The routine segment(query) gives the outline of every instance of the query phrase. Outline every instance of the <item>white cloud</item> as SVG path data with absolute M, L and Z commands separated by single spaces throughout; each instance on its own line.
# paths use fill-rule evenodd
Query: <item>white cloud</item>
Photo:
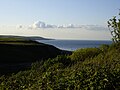
M 44 22 L 38 21 L 36 22 L 35 22 L 31 25 L 29 26 L 30 30 L 32 28 L 36 29 L 39 28 L 79 28 L 79 27 L 73 24 L 63 25 L 57 25 L 47 24 Z
M 58 25 L 57 28 L 81 28 L 80 25 L 69 24 L 67 25 Z
M 46 28 L 62 28 L 60 29 L 67 28 L 73 28 L 71 29 L 75 28 L 79 28 L 87 30 L 97 30 L 95 31 L 100 30 L 108 30 L 108 28 L 104 26 L 96 25 L 77 25 L 73 24 L 63 25 L 59 25 L 45 24 L 47 23 L 40 21 L 36 21 L 38 22 L 34 22 L 31 26 L 30 24 L 29 29 L 33 29 Z M 23 26 L 19 26 L 20 28 Z
M 104 26 L 96 25 L 82 25 L 81 28 L 88 30 L 97 30 L 95 31 L 100 30 L 108 30 L 108 28 Z
M 16 28 L 20 29 L 24 27 L 22 25 L 18 25 L 17 24 Z
M 57 26 L 55 25 L 46 24 L 46 28 L 57 28 Z
M 58 26 L 54 25 L 47 24 L 41 21 L 36 21 L 38 22 L 35 22 L 31 25 L 29 27 L 30 29 L 35 28 L 33 29 L 42 28 L 54 28 Z
M 64 26 L 62 25 L 58 25 L 57 28 L 64 28 Z
M 75 25 L 71 24 L 70 24 L 66 27 L 69 28 L 75 28 Z
M 38 21 L 36 22 L 34 22 L 32 26 L 34 28 L 45 28 L 46 24 L 44 22 Z

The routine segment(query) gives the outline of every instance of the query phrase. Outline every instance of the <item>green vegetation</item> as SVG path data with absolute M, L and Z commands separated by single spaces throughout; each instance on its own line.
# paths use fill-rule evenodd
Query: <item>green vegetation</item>
M 112 38 L 115 43 L 116 43 L 120 42 L 120 14 L 119 12 L 119 16 L 118 20 L 116 16 L 115 16 L 111 19 L 108 21 L 108 26 L 112 36 L 114 37 Z
M 35 38 L 39 38 L 37 37 L 29 37 L 32 38 L 30 39 L 25 37 L 9 36 L 0 36 L 0 75 L 13 72 L 15 73 L 19 71 L 29 69 L 29 68 L 31 64 L 32 63 L 36 61 L 39 61 L 44 60 L 50 58 L 54 58 L 58 55 L 65 54 L 65 53 L 69 53 L 70 52 L 60 50 L 57 48 L 51 45 L 43 44 L 44 43 L 39 43 L 35 41 L 31 40 L 32 39 Z
M 41 44 L 35 41 L 34 42 L 34 38 L 39 38 L 44 40 L 44 38 L 38 37 L 29 37 L 15 36 L 1 36 L 0 34 L 0 44 L 6 44 L 19 45 L 36 45 Z
M 120 88 L 120 43 L 116 43 L 118 44 L 107 45 L 103 45 L 99 48 L 94 48 L 80 49 L 72 53 L 74 54 L 70 55 L 60 55 L 55 58 L 46 60 L 39 61 L 35 63 L 33 63 L 30 70 L 22 71 L 21 71 L 16 74 L 14 74 L 7 76 L 4 75 L 0 77 L 0 90 L 104 90 L 119 90 Z
M 0 63 L 18 63 L 22 62 L 20 63 L 25 62 L 35 62 L 36 60 L 50 58 L 55 57 L 60 54 L 61 54 L 62 51 L 51 45 L 44 44 L 42 43 L 38 43 L 34 41 L 3 41 L 5 42 L 0 42 Z

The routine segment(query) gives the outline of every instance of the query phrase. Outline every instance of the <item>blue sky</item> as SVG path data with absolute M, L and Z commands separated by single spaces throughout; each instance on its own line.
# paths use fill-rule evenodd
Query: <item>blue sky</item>
M 69 24 L 88 25 L 107 25 L 106 23 L 108 19 L 117 14 L 120 8 L 120 0 L 0 0 L 0 25 L 8 25 L 6 26 L 13 25 L 30 25 L 37 21 L 41 21 L 46 23 L 49 24 L 60 25 Z M 19 31 L 18 30 L 14 31 L 17 34 L 21 34 L 17 32 Z M 5 33 L 5 30 L 4 33 L 0 29 L 1 34 L 3 34 Z M 26 33 L 29 31 L 23 31 L 25 32 L 20 32 L 22 33 Z M 7 34 L 8 30 L 6 30 L 6 31 Z M 88 35 L 90 35 L 89 32 Z M 77 38 L 78 39 L 81 37 Z M 13 32 L 12 30 L 11 32 Z M 39 31 L 40 33 L 40 30 Z M 10 35 L 10 32 L 9 33 Z M 54 39 L 54 36 L 53 37 Z

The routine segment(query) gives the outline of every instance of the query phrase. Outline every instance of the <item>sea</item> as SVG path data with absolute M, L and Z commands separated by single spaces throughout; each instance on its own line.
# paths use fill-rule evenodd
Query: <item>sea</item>
M 108 44 L 106 45 L 112 44 L 112 41 L 102 40 L 36 40 L 36 41 L 47 44 L 52 45 L 60 49 L 65 50 L 72 51 L 82 48 L 91 48 L 96 47 L 96 48 L 103 44 Z

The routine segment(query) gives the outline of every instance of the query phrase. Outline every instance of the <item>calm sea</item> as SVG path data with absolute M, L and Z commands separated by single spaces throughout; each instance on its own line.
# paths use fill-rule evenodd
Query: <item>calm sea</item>
M 42 42 L 43 43 L 52 45 L 60 49 L 65 50 L 73 51 L 80 48 L 85 48 L 94 47 L 98 47 L 103 44 L 110 44 L 113 42 L 111 41 L 103 41 L 99 40 L 101 41 L 95 40 L 37 40 L 38 42 Z

